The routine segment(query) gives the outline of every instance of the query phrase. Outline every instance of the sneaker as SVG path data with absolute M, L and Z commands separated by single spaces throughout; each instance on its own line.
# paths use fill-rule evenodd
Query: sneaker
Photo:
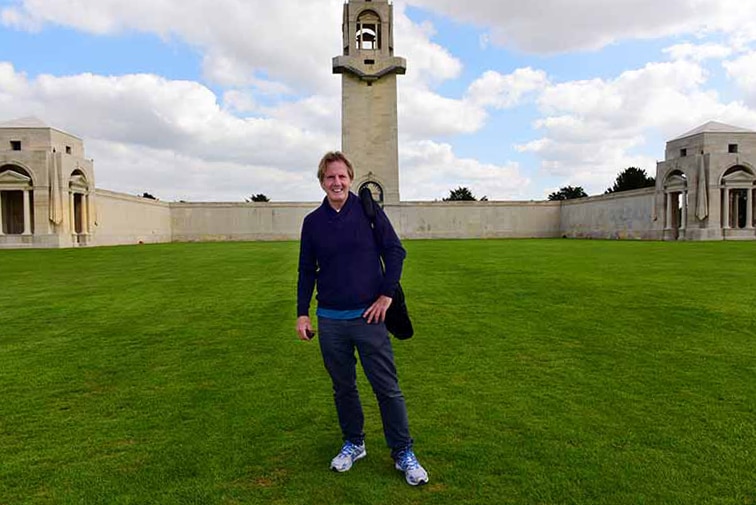
M 425 484 L 428 482 L 429 478 L 427 472 L 419 463 L 412 449 L 406 449 L 398 454 L 395 460 L 395 468 L 401 471 L 405 474 L 405 478 L 408 484 L 414 486 Z
M 343 445 L 338 455 L 334 457 L 331 463 L 331 469 L 338 472 L 345 472 L 351 469 L 354 462 L 366 456 L 366 451 L 364 443 L 360 445 L 356 445 L 347 440 Z

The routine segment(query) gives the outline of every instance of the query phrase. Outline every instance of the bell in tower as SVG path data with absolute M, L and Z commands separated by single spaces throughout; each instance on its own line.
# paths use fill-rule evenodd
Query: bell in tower
M 378 199 L 388 204 L 399 203 L 397 100 L 396 75 L 406 73 L 406 59 L 393 55 L 393 6 L 386 0 L 350 0 L 344 5 L 343 26 L 343 55 L 333 58 L 333 72 L 342 75 L 342 149 L 353 162 L 355 171 L 355 190 L 367 185 Z

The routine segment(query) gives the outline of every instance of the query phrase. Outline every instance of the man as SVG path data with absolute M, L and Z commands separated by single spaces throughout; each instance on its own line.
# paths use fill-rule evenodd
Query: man
M 384 435 L 397 469 L 403 471 L 410 486 L 428 483 L 428 474 L 414 455 L 403 394 L 399 388 L 391 343 L 385 325 L 385 316 L 400 278 L 405 251 L 382 209 L 377 212 L 374 232 L 359 200 L 350 190 L 354 177 L 353 166 L 341 152 L 328 152 L 319 163 L 318 178 L 326 195 L 320 207 L 305 217 L 301 232 L 297 308 L 297 333 L 301 340 L 309 341 L 315 336 L 309 316 L 309 306 L 316 283 L 317 287 L 319 342 L 325 366 L 332 379 L 336 409 L 344 440 L 343 446 L 331 463 L 331 469 L 342 473 L 350 470 L 354 462 L 366 456 L 363 412 L 356 384 L 356 348 L 366 375 L 377 398 L 382 418 Z M 385 276 L 382 271 L 380 261 L 382 256 L 385 264 Z

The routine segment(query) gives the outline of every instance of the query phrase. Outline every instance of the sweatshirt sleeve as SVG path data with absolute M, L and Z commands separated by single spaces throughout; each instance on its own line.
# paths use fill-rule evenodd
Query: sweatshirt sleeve
M 315 253 L 308 231 L 308 222 L 305 218 L 301 231 L 297 293 L 297 316 L 309 316 L 309 307 L 314 290 L 317 273 L 317 265 Z
M 375 226 L 376 234 L 380 241 L 380 253 L 385 265 L 385 274 L 380 289 L 380 293 L 386 296 L 393 297 L 400 279 L 404 260 L 406 256 L 406 252 L 400 241 L 383 209 L 377 208 Z

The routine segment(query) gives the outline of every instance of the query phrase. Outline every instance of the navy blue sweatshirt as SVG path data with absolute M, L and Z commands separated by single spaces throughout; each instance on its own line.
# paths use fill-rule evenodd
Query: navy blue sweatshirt
M 406 253 L 383 210 L 379 209 L 376 216 L 376 233 L 374 234 L 359 198 L 350 192 L 347 200 L 339 212 L 333 209 L 325 197 L 321 206 L 306 216 L 302 226 L 300 246 L 297 309 L 297 316 L 309 315 L 309 306 L 316 283 L 318 307 L 343 311 L 369 307 L 381 294 L 392 298 L 400 278 L 403 263 Z M 380 262 L 382 256 L 385 264 L 385 275 L 382 274 Z

